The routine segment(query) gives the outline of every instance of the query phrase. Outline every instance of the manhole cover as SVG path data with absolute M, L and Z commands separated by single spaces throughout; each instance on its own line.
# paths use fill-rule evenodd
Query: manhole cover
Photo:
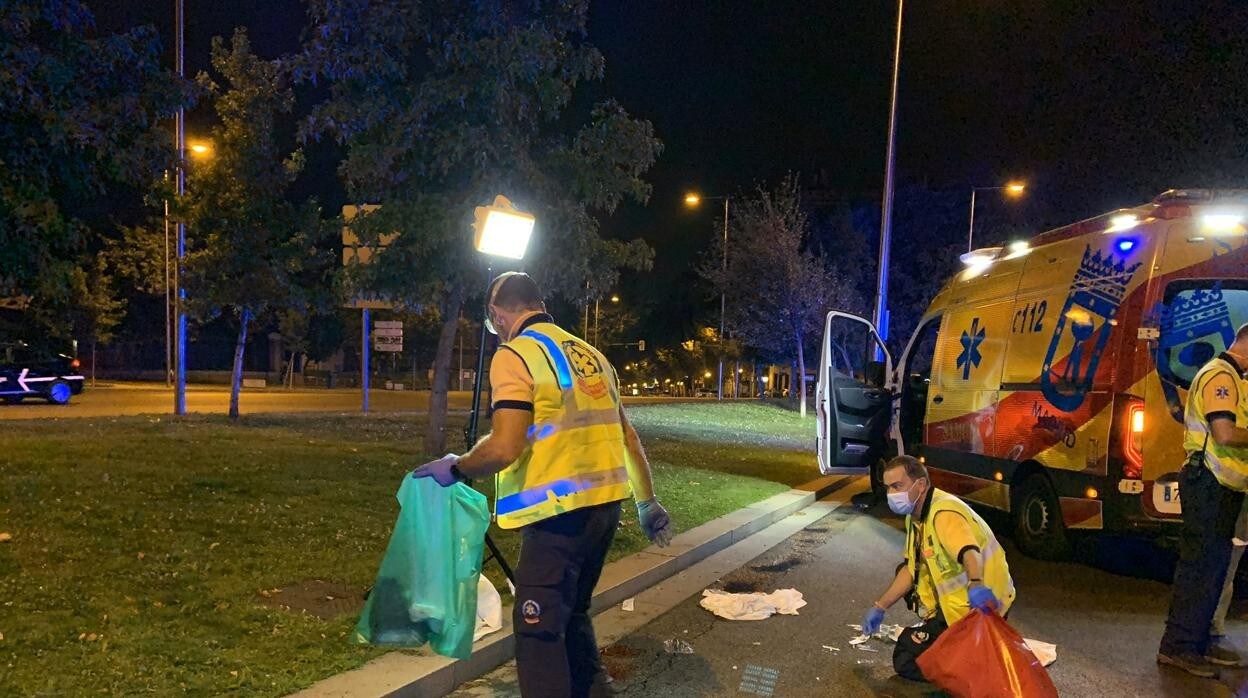
M 326 620 L 347 614 L 357 614 L 362 610 L 364 602 L 363 591 L 343 584 L 318 580 L 309 580 L 281 589 L 261 591 L 258 595 L 260 603 L 294 613 L 304 613 Z

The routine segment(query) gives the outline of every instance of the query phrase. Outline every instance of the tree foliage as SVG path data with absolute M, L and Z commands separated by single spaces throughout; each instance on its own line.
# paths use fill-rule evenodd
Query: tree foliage
M 717 291 L 726 294 L 728 331 L 743 343 L 773 361 L 796 360 L 800 375 L 805 375 L 805 355 L 810 338 L 818 336 L 825 313 L 832 308 L 857 308 L 862 304 L 853 279 L 810 248 L 810 221 L 802 206 L 797 177 L 790 175 L 772 190 L 758 187 L 753 194 L 736 201 L 730 212 L 726 266 L 720 241 L 699 270 Z M 805 408 L 805 390 L 800 392 L 803 412 Z
M 329 256 L 315 245 L 320 235 L 319 214 L 314 203 L 299 208 L 287 200 L 287 190 L 302 166 L 302 151 L 285 148 L 278 134 L 278 120 L 291 112 L 295 97 L 277 62 L 262 60 L 252 52 L 246 32 L 239 29 L 228 45 L 218 36 L 212 43 L 212 66 L 226 86 L 223 90 L 209 77 L 201 74 L 200 81 L 213 96 L 220 125 L 212 131 L 213 151 L 211 158 L 192 167 L 186 213 L 190 229 L 186 280 L 190 309 L 202 319 L 228 312 L 236 315 L 239 325 L 230 413 L 235 418 L 247 329 L 252 320 L 277 311 L 306 308 L 307 301 L 300 275 L 316 278 Z
M 413 307 L 432 303 L 441 317 L 427 448 L 441 451 L 450 359 L 459 313 L 466 299 L 484 285 L 480 261 L 471 247 L 472 210 L 502 193 L 539 220 L 525 265 L 547 291 L 581 303 L 610 289 L 620 266 L 648 267 L 651 251 L 643 243 L 602 240 L 596 216 L 610 213 L 625 197 L 644 202 L 651 189 L 642 178 L 661 150 L 649 122 L 631 117 L 618 103 L 607 99 L 592 107 L 583 121 L 572 107 L 576 88 L 603 75 L 602 53 L 585 41 L 588 2 L 551 0 L 411 3 L 401 0 L 312 0 L 306 49 L 293 63 L 294 74 L 302 80 L 329 83 L 330 99 L 316 107 L 301 129 L 305 138 L 333 137 L 346 146 L 347 155 L 339 170 L 351 201 L 382 204 L 379 210 L 351 221 L 362 241 L 397 232 L 397 237 L 371 266 L 355 270 L 351 280 L 359 288 L 386 293 Z
M 73 0 L 14 0 L 0 4 L 0 259 L 0 296 L 23 295 L 34 297 L 41 308 L 65 307 L 78 300 L 84 277 L 101 272 L 87 255 L 96 251 L 93 221 L 106 219 L 118 190 L 144 186 L 171 162 L 170 137 L 156 127 L 194 94 L 192 89 L 160 65 L 160 48 L 156 32 L 150 27 L 135 28 L 121 34 L 96 36 L 93 17 L 84 3 Z

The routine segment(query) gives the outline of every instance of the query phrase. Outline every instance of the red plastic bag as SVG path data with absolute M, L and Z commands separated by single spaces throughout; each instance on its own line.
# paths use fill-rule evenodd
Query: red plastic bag
M 1058 694 L 1046 670 L 1025 643 L 1021 635 L 996 614 L 972 609 L 971 613 L 956 623 L 938 637 L 931 647 L 918 656 L 917 663 L 925 678 L 957 698 L 1055 698 Z

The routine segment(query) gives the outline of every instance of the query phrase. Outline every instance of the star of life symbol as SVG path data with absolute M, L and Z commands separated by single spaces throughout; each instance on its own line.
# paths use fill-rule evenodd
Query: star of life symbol
M 979 327 L 979 318 L 974 318 L 970 329 L 962 332 L 960 341 L 963 351 L 956 359 L 956 366 L 962 369 L 962 380 L 968 380 L 972 367 L 978 367 L 982 361 L 982 355 L 979 349 L 980 344 L 984 341 L 986 333 L 984 328 Z
M 1220 399 L 1228 399 L 1230 394 L 1229 389 L 1225 386 L 1218 386 L 1215 391 L 1216 397 Z

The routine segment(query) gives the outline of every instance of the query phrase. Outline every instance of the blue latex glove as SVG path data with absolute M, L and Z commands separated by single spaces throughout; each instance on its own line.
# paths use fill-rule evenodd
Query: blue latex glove
M 662 547 L 666 547 L 670 542 L 672 537 L 671 522 L 667 511 L 658 501 L 656 497 L 646 500 L 637 502 L 636 506 L 641 527 L 650 541 Z
M 1001 604 L 995 596 L 991 589 L 981 584 L 974 584 L 969 587 L 968 594 L 970 605 L 986 613 L 991 611 L 995 611 L 1000 608 Z
M 451 472 L 451 468 L 459 462 L 459 456 L 452 454 L 447 454 L 446 456 L 418 467 L 412 474 L 413 478 L 433 477 L 440 486 L 449 487 L 460 480 Z
M 861 633 L 865 635 L 874 635 L 879 629 L 885 616 L 885 611 L 877 606 L 873 606 L 864 616 L 861 623 L 862 628 Z

